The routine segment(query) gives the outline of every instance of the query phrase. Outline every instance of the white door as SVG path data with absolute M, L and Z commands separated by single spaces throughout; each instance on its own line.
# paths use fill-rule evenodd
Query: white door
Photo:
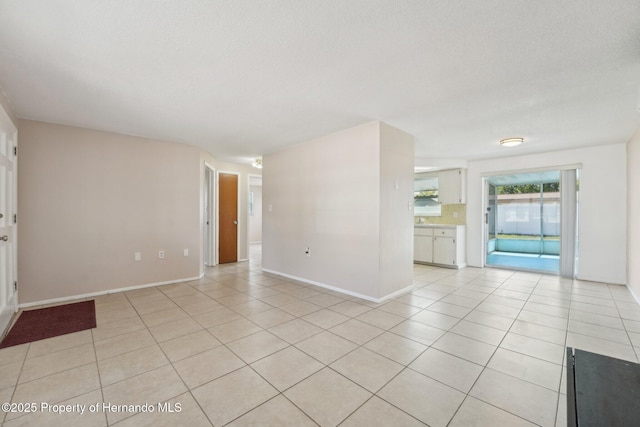
M 0 106 L 0 335 L 4 332 L 10 321 L 13 314 L 17 309 L 17 291 L 14 286 L 17 280 L 17 269 L 16 248 L 17 228 L 14 223 L 17 210 L 16 184 L 17 178 L 17 165 L 15 151 L 17 147 L 17 130 L 4 111 Z

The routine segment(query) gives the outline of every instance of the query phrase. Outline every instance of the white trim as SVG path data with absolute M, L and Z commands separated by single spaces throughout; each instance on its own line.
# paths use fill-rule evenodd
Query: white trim
M 376 303 L 380 303 L 396 297 L 402 294 L 409 292 L 415 288 L 413 284 L 383 297 L 381 298 L 375 298 L 362 294 L 337 287 L 320 282 L 315 281 L 268 269 L 262 268 L 261 270 L 264 272 L 307 283 L 324 288 L 344 294 L 362 299 Z
M 5 338 L 5 332 L 8 332 L 8 330 L 11 325 L 11 320 L 13 316 L 18 310 L 17 297 L 17 293 L 14 292 L 13 296 L 11 297 L 11 301 L 8 301 L 5 309 L 0 311 L 0 338 Z
M 640 305 L 640 298 L 636 295 L 631 287 L 627 284 L 626 284 L 622 286 L 624 286 L 626 287 L 634 299 L 636 303 Z
M 511 170 L 495 171 L 488 171 L 480 173 L 480 177 L 487 177 L 507 175 L 522 174 L 530 173 L 535 172 L 554 171 L 558 171 L 576 169 L 582 169 L 583 167 L 581 163 L 576 164 L 560 165 L 556 166 L 552 166 L 537 168 L 515 169 Z
M 67 301 L 104 295 L 140 289 L 171 284 L 193 281 L 204 277 L 204 273 L 198 276 L 161 282 L 125 287 L 90 293 L 82 294 L 39 301 L 21 304 L 20 303 L 19 308 L 26 308 L 41 305 Z
M 467 267 L 468 266 L 466 262 L 459 264 L 453 264 L 455 265 L 447 264 L 443 264 L 431 262 L 426 262 L 414 260 L 413 263 L 415 264 L 431 266 L 435 266 L 441 268 L 454 269 L 459 270 Z
M 375 301 L 374 302 L 380 303 L 391 299 L 412 291 L 415 287 L 412 283 L 411 285 L 392 293 L 385 296 L 381 298 L 379 298 Z
M 205 221 L 209 221 L 209 235 L 203 237 L 203 251 L 201 259 L 200 273 L 204 275 L 205 267 L 212 267 L 216 265 L 217 257 L 217 239 L 216 232 L 217 228 L 216 207 L 216 201 L 217 191 L 216 182 L 217 176 L 215 168 L 204 159 L 203 176 L 204 174 L 204 193 L 209 193 L 204 196 L 208 201 L 209 209 L 207 218 L 203 199 L 203 205 L 201 210 L 203 214 L 201 224 L 203 228 L 203 235 L 206 228 Z M 209 181 L 207 182 L 207 172 L 210 172 Z M 205 248 L 208 240 L 209 248 Z M 209 255 L 208 260 L 206 256 L 207 252 Z

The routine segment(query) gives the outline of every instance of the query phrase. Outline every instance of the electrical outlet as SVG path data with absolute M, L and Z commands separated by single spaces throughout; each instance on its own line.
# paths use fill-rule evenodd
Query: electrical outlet
M 183 255 L 186 257 L 189 256 L 189 249 L 185 248 L 183 251 Z
M 160 250 L 158 254 L 159 258 L 160 259 L 164 259 L 165 257 L 165 252 L 161 250 Z
M 134 255 L 134 260 L 137 261 L 141 261 L 141 252 L 135 252 Z

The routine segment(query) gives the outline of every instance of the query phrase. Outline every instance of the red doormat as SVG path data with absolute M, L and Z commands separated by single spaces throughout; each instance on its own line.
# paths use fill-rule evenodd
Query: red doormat
M 0 345 L 0 348 L 8 347 L 89 329 L 96 327 L 95 305 L 94 300 L 81 302 L 27 311 L 23 311 L 18 319 Z

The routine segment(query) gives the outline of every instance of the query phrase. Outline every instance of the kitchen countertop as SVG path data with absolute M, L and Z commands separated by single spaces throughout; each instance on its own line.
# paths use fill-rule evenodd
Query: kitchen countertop
M 416 228 L 449 228 L 464 227 L 464 225 L 446 224 L 414 224 L 415 229 Z

